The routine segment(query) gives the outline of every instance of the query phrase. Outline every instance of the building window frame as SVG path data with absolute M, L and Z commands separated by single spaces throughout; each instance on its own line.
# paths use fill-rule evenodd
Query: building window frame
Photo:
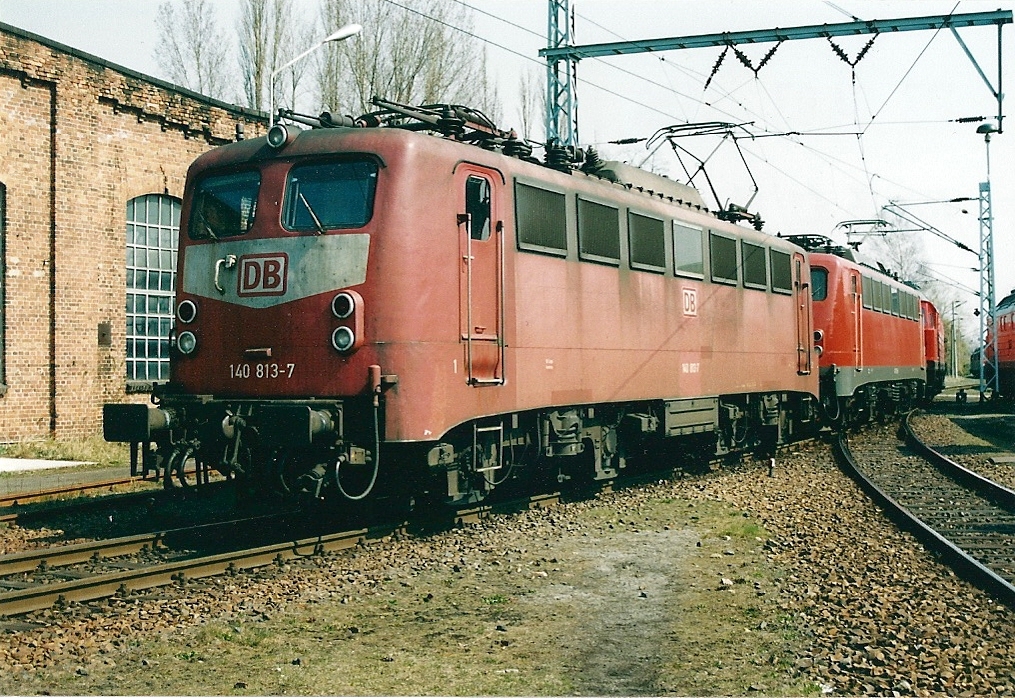
M 181 202 L 178 198 L 161 194 L 146 194 L 131 199 L 126 206 L 126 287 L 125 296 L 126 318 L 125 361 L 127 392 L 143 392 L 151 390 L 153 383 L 169 381 L 169 335 L 174 323 L 176 276 L 176 259 L 178 247 Z

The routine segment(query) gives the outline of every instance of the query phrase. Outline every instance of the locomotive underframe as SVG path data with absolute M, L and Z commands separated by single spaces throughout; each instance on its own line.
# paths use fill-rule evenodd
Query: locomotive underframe
M 384 438 L 384 400 L 365 397 L 337 400 L 261 400 L 217 399 L 207 396 L 163 396 L 156 405 L 108 405 L 106 439 L 140 444 L 144 462 L 131 465 L 136 474 L 157 474 L 169 488 L 204 483 L 213 469 L 247 488 L 287 497 L 358 500 L 370 494 L 377 482 L 382 458 L 386 466 L 379 485 L 383 493 L 427 494 L 433 499 L 455 504 L 481 501 L 497 488 L 511 483 L 523 488 L 532 483 L 582 484 L 615 478 L 623 469 L 646 467 L 648 456 L 674 456 L 674 467 L 694 467 L 719 456 L 754 450 L 766 453 L 816 427 L 816 402 L 810 394 L 776 392 L 558 407 L 477 418 L 451 429 L 439 442 L 386 442 Z M 193 483 L 184 467 L 191 461 L 198 466 Z
M 855 369 L 847 367 L 838 367 L 833 365 L 821 369 L 821 401 L 826 421 L 831 425 L 855 425 L 901 413 L 910 408 L 919 401 L 928 397 L 923 371 L 917 368 L 899 369 L 881 367 L 877 368 Z M 905 377 L 906 372 L 913 377 Z
M 648 468 L 647 459 L 655 455 L 674 456 L 674 467 L 693 467 L 727 454 L 756 450 L 767 453 L 816 426 L 816 401 L 808 394 L 781 392 L 559 407 L 481 418 L 456 427 L 426 452 L 432 483 L 446 483 L 445 502 L 462 503 L 480 501 L 496 487 L 513 480 L 523 482 L 531 480 L 578 484 L 611 479 L 627 468 Z
M 349 471 L 366 469 L 376 474 L 384 419 L 384 402 L 367 397 L 336 400 L 268 400 L 216 399 L 210 396 L 168 396 L 161 397 L 156 406 L 135 405 L 106 405 L 104 419 L 106 440 L 141 444 L 144 461 L 140 465 L 132 458 L 132 473 L 146 475 L 153 472 L 164 479 L 166 487 L 190 485 L 184 466 L 192 460 L 197 465 L 196 483 L 208 482 L 207 472 L 214 470 L 254 488 L 283 494 L 320 497 L 330 483 L 352 500 L 360 497 L 345 490 L 340 479 L 343 466 Z M 370 490 L 376 477 L 370 478 L 365 490 Z

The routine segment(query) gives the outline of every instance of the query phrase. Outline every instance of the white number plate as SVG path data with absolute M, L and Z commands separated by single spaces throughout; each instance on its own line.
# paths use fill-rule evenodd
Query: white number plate
M 230 379 L 287 379 L 293 376 L 296 364 L 290 363 L 283 364 L 279 363 L 238 363 L 240 364 L 229 364 Z

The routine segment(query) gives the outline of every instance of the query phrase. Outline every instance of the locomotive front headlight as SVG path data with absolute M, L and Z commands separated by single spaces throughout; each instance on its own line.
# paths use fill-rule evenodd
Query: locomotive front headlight
M 267 134 L 267 141 L 270 146 L 275 149 L 281 148 L 286 142 L 288 138 L 288 132 L 284 125 L 276 124 L 270 128 Z
M 815 343 L 820 343 L 824 337 L 824 332 L 820 329 L 816 329 L 813 334 Z
M 176 342 L 180 352 L 185 355 L 190 355 L 196 350 L 197 340 L 193 332 L 185 331 L 178 335 Z
M 197 308 L 195 303 L 190 300 L 184 300 L 178 305 L 177 316 L 183 324 L 188 324 L 194 321 L 197 315 Z
M 355 345 L 355 334 L 350 328 L 342 326 L 334 330 L 331 341 L 334 348 L 338 351 L 343 353 L 348 351 Z
M 337 318 L 342 319 L 348 318 L 354 311 L 356 307 L 356 303 L 354 298 L 349 292 L 341 292 L 334 297 L 331 306 L 333 313 Z

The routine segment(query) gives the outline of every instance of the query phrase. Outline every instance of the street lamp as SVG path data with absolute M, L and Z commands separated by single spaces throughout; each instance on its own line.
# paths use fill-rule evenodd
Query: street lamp
M 956 311 L 958 306 L 964 305 L 965 301 L 952 300 L 951 307 L 951 360 L 950 362 L 952 371 L 951 372 L 953 377 L 958 378 L 959 374 L 958 363 L 957 340 L 956 321 L 957 323 Z
M 351 37 L 359 33 L 362 29 L 361 25 L 357 24 L 348 24 L 339 29 L 309 49 L 305 51 L 271 73 L 270 80 L 270 114 L 269 127 L 274 126 L 275 122 L 275 109 L 274 80 L 276 75 L 290 66 L 307 56 L 314 51 L 331 42 L 341 41 Z
M 980 248 L 979 252 L 980 270 L 980 302 L 979 325 L 981 353 L 979 384 L 980 402 L 985 399 L 987 384 L 987 363 L 989 360 L 991 371 L 990 380 L 995 396 L 998 391 L 998 382 L 997 337 L 994 322 L 995 317 L 993 221 L 991 201 L 990 166 L 989 146 L 992 134 L 1000 131 L 994 123 L 988 122 L 980 125 L 975 132 L 984 135 L 986 150 L 986 181 L 979 184 L 979 198 Z M 988 352 L 987 339 L 988 333 L 991 338 L 990 352 Z

